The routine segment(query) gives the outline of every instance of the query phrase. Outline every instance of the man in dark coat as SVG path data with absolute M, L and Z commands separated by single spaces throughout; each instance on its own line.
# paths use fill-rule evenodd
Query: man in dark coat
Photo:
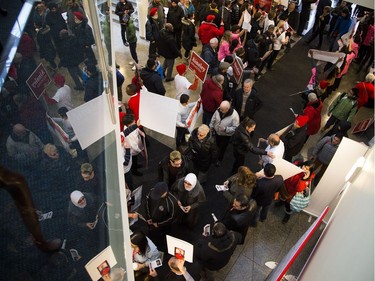
M 168 82 L 175 80 L 172 76 L 173 68 L 175 60 L 178 57 L 182 58 L 181 53 L 177 47 L 175 38 L 173 33 L 174 31 L 173 25 L 169 23 L 165 23 L 165 28 L 160 31 L 160 36 L 157 42 L 157 46 L 159 51 L 159 55 L 163 56 L 165 59 L 163 65 L 163 72 L 166 73 L 166 77 L 165 81 Z
M 134 11 L 134 9 L 131 3 L 126 0 L 120 0 L 117 4 L 115 10 L 115 14 L 119 16 L 119 20 L 121 28 L 121 36 L 123 43 L 125 46 L 129 46 L 128 42 L 126 41 L 125 32 L 126 34 L 127 21 L 131 15 Z
M 275 175 L 276 171 L 276 167 L 271 163 L 267 163 L 264 168 L 264 177 L 257 180 L 256 186 L 254 189 L 251 197 L 257 202 L 257 207 L 251 225 L 255 227 L 257 224 L 257 217 L 260 212 L 260 221 L 264 222 L 267 218 L 268 211 L 273 201 L 275 193 L 280 190 L 284 183 L 283 177 L 280 175 Z
M 162 95 L 164 96 L 166 91 L 163 84 L 162 79 L 155 70 L 156 66 L 155 60 L 150 58 L 147 62 L 146 67 L 141 70 L 140 75 L 140 76 L 143 81 L 144 86 L 146 87 L 148 91 L 157 94 Z
M 304 115 L 299 115 L 296 119 L 294 123 L 288 127 L 284 133 L 279 138 L 284 142 L 285 148 L 284 159 L 292 163 L 292 158 L 298 154 L 302 148 L 307 135 L 307 124 L 309 120 L 308 116 Z
M 282 20 L 287 21 L 290 27 L 295 31 L 296 31 L 299 25 L 299 21 L 300 15 L 296 9 L 296 5 L 295 2 L 290 2 L 287 9 L 279 16 L 280 20 Z
M 216 162 L 217 156 L 217 148 L 216 144 L 215 139 L 211 134 L 210 130 L 208 126 L 203 124 L 192 132 L 188 143 L 189 147 L 188 150 L 190 155 L 189 156 L 193 163 L 193 169 L 195 174 L 198 175 L 198 179 L 201 184 L 204 184 L 207 180 L 207 175 L 209 168 L 212 163 Z
M 243 89 L 237 89 L 234 94 L 232 102 L 233 107 L 238 113 L 240 117 L 240 120 L 244 120 L 244 118 L 248 117 L 253 120 L 254 114 L 262 107 L 263 103 L 259 98 L 256 91 L 253 87 L 254 82 L 250 79 L 246 79 L 243 84 Z
M 249 198 L 247 195 L 240 193 L 234 199 L 233 204 L 229 210 L 228 209 L 221 221 L 228 229 L 239 233 L 243 236 L 240 244 L 244 244 L 245 239 L 247 234 L 248 228 L 250 225 L 253 215 L 252 211 L 249 210 Z
M 182 25 L 182 20 L 184 17 L 184 12 L 182 8 L 178 5 L 179 1 L 180 0 L 172 0 L 167 16 L 167 23 L 169 23 L 173 25 L 174 31 L 174 36 L 176 43 L 177 49 L 179 50 L 181 49 L 181 45 Z
M 150 227 L 154 227 L 155 229 L 159 229 L 165 234 L 169 233 L 171 225 L 176 219 L 181 211 L 178 205 L 176 197 L 168 191 L 168 185 L 164 182 L 158 182 L 150 191 L 146 198 L 146 220 Z
M 161 26 L 158 20 L 158 17 L 157 8 L 152 8 L 149 13 L 147 21 L 145 25 L 146 33 L 146 40 L 150 42 L 149 49 L 149 56 L 157 53 L 157 45 L 156 43 L 159 38 L 160 34 Z
M 302 36 L 302 34 L 305 28 L 306 24 L 309 19 L 310 15 L 311 5 L 312 4 L 317 2 L 317 0 L 302 0 L 302 4 L 299 22 L 299 25 L 297 31 L 297 35 Z
M 64 29 L 60 33 L 60 41 L 58 50 L 60 59 L 59 67 L 66 67 L 68 71 L 76 85 L 74 89 L 80 91 L 84 90 L 81 80 L 82 74 L 79 65 L 84 59 L 83 49 L 79 48 L 78 42 L 76 37 L 69 35 L 68 30 Z
M 89 77 L 87 81 L 85 86 L 85 90 L 84 101 L 87 102 L 97 97 L 103 93 L 103 88 L 102 77 L 101 75 L 98 71 L 95 65 L 88 65 L 87 64 L 86 71 Z
M 232 174 L 236 173 L 239 167 L 244 165 L 246 153 L 249 151 L 255 154 L 262 155 L 267 155 L 274 158 L 273 154 L 262 149 L 255 147 L 251 141 L 251 134 L 255 129 L 256 125 L 255 121 L 247 117 L 240 123 L 241 124 L 237 127 L 232 140 L 233 148 L 233 152 L 235 160 L 233 164 L 232 170 Z
M 201 57 L 207 64 L 209 64 L 208 74 L 213 75 L 217 74 L 218 72 L 219 63 L 217 50 L 218 46 L 218 39 L 216 38 L 212 38 L 209 42 L 209 44 L 204 45 Z
M 227 230 L 224 224 L 220 222 L 216 222 L 213 227 L 211 236 L 202 238 L 195 244 L 194 249 L 194 253 L 197 260 L 201 263 L 204 268 L 204 271 L 208 280 L 213 280 L 211 271 L 216 271 L 221 269 L 227 264 L 231 257 L 236 247 L 241 241 L 241 235 L 236 232 Z
M 74 12 L 75 23 L 74 30 L 74 34 L 78 40 L 78 43 L 80 47 L 83 51 L 86 58 L 89 62 L 91 64 L 96 65 L 97 62 L 93 51 L 91 47 L 95 42 L 92 30 L 88 23 L 87 18 L 86 20 L 81 12 Z
M 163 181 L 167 183 L 170 191 L 172 187 L 176 182 L 177 180 L 186 176 L 189 172 L 189 166 L 184 156 L 177 150 L 173 151 L 167 156 L 159 162 L 158 167 L 158 180 L 159 182 Z

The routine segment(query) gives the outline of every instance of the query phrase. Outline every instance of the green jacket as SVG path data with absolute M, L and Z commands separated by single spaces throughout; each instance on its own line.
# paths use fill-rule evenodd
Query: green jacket
M 127 23 L 126 34 L 127 41 L 130 43 L 135 43 L 137 42 L 136 29 L 133 22 L 131 18 L 130 17 Z
M 357 111 L 357 101 L 348 98 L 346 93 L 345 95 L 345 93 L 336 98 L 335 100 L 329 107 L 329 111 L 333 116 L 339 120 L 345 120 L 349 122 L 352 122 L 352 120 Z

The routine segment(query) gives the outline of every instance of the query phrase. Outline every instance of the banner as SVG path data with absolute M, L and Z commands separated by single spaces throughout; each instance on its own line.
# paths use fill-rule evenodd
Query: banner
M 337 52 L 333 52 L 323 51 L 315 49 L 310 49 L 308 52 L 308 57 L 317 60 L 329 62 L 333 64 L 337 64 L 337 67 L 341 67 L 343 61 L 337 63 L 338 60 L 345 57 L 345 54 L 343 53 Z
M 206 77 L 209 67 L 208 63 L 203 60 L 196 52 L 192 51 L 190 60 L 189 65 L 189 69 L 193 71 L 195 71 L 195 75 L 203 82 L 205 81 Z
M 39 99 L 42 94 L 44 93 L 45 89 L 49 84 L 51 80 L 47 72 L 42 63 L 40 63 L 34 71 L 26 81 L 26 83 L 36 98 Z
M 46 113 L 46 119 L 48 128 L 51 133 L 52 134 L 59 140 L 66 151 L 70 153 L 71 151 L 70 147 L 69 146 L 69 137 L 67 133 L 63 130 L 57 122 Z
M 244 69 L 243 64 L 240 58 L 238 57 L 237 56 L 232 65 L 233 71 L 233 75 L 235 79 L 237 84 L 241 84 L 240 83 Z
M 195 126 L 198 118 L 202 115 L 203 111 L 203 108 L 201 102 L 201 98 L 199 98 L 195 105 L 190 112 L 188 117 L 186 121 L 187 126 L 188 124 L 188 129 L 190 133 L 195 129 Z

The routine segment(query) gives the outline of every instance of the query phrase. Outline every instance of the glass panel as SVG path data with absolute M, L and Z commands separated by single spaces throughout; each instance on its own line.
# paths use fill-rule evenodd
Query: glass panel
M 117 99 L 116 87 L 113 87 L 113 71 L 111 53 L 110 26 L 108 1 L 73 1 L 49 1 L 48 6 L 29 0 L 24 4 L 2 53 L 1 92 L 0 108 L 1 116 L 0 139 L 0 173 L 1 191 L 0 202 L 1 268 L 4 280 L 89 280 L 106 279 L 110 274 L 124 277 L 115 280 L 134 280 L 131 260 L 131 252 L 126 204 L 126 192 L 123 171 L 123 153 L 119 135 L 118 112 L 114 103 Z

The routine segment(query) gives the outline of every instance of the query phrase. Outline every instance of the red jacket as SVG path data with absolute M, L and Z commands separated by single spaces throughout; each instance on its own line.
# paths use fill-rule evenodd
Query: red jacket
M 211 79 L 207 79 L 204 83 L 202 87 L 202 90 L 200 95 L 202 100 L 203 110 L 210 113 L 214 113 L 218 108 L 223 100 L 223 90 Z
M 321 120 L 322 102 L 319 100 L 315 102 L 316 104 L 309 102 L 303 111 L 304 115 L 308 116 L 309 120 L 307 124 L 307 135 L 312 135 L 317 134 L 319 130 L 321 125 Z
M 284 184 L 290 196 L 287 200 L 289 203 L 291 200 L 297 192 L 302 192 L 307 187 L 308 187 L 315 176 L 311 171 L 310 176 L 307 180 L 302 180 L 305 175 L 302 171 L 301 173 L 295 175 L 291 177 L 284 181 Z
M 129 109 L 133 112 L 135 119 L 135 121 L 138 121 L 139 117 L 139 112 L 140 96 L 140 92 L 139 92 L 135 95 L 130 97 L 130 99 L 128 101 L 128 105 Z
M 360 82 L 355 86 L 359 91 L 358 100 L 357 98 L 358 109 L 360 108 L 368 102 L 369 98 L 372 99 L 374 99 L 374 86 L 372 83 L 366 82 Z
M 219 29 L 214 23 L 212 23 L 203 21 L 198 30 L 198 36 L 202 43 L 202 45 L 209 44 L 209 42 L 212 38 L 222 36 L 224 32 L 224 25 L 221 25 Z

